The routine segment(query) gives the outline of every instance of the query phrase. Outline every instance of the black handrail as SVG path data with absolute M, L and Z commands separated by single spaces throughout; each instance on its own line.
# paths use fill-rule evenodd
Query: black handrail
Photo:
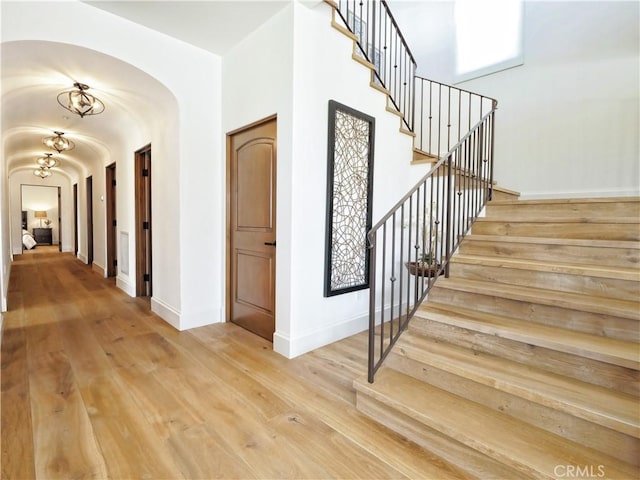
M 496 102 L 494 108 L 474 126 L 449 151 L 368 233 L 370 278 L 368 381 L 372 383 L 376 373 L 439 276 L 443 274 L 447 276 L 451 257 L 475 220 L 491 197 L 493 181 L 493 143 Z

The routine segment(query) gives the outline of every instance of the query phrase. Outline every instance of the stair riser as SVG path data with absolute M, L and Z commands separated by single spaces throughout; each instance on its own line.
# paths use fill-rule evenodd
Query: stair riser
M 496 221 L 480 218 L 474 224 L 472 230 L 473 234 L 482 235 L 499 235 L 544 238 L 564 238 L 633 241 L 640 241 L 640 228 L 638 224 L 582 223 L 547 223 L 525 222 L 508 222 Z
M 552 326 L 558 326 L 560 318 L 562 322 L 562 327 L 571 330 L 603 336 L 619 340 L 632 341 L 637 340 L 640 327 L 638 320 L 629 319 L 611 315 L 587 312 L 550 305 L 537 304 L 532 302 L 508 299 L 479 293 L 460 291 L 436 285 L 429 294 L 429 299 L 436 302 L 463 307 L 473 306 L 476 310 L 505 316 Z
M 522 478 L 522 473 L 510 469 L 504 465 L 442 434 L 407 415 L 379 402 L 375 399 L 361 392 L 357 392 L 357 409 L 377 422 L 398 433 L 454 465 L 471 478 L 482 480 L 486 479 L 501 480 L 508 478 Z
M 464 398 L 469 398 L 478 403 L 522 421 L 554 433 L 591 448 L 595 448 L 628 463 L 640 464 L 640 459 L 637 454 L 640 448 L 640 440 L 589 421 L 575 416 L 496 389 L 456 375 L 405 356 L 395 349 L 385 363 L 389 367 Z
M 487 353 L 561 375 L 633 395 L 640 395 L 640 372 L 631 369 L 602 362 L 567 353 L 552 350 L 495 336 L 448 325 L 418 317 L 413 318 L 408 329 L 412 331 L 430 338 L 477 351 Z
M 598 266 L 621 267 L 640 267 L 640 250 L 628 248 L 610 248 L 547 244 L 499 242 L 476 240 L 470 235 L 460 246 L 459 252 L 463 254 L 496 257 L 516 258 L 530 260 L 541 261 L 573 263 L 593 266 L 596 258 Z
M 544 217 L 549 219 L 560 218 L 583 218 L 587 220 L 592 219 L 610 219 L 618 217 L 625 218 L 640 218 L 640 202 L 617 202 L 595 203 L 590 202 L 582 203 L 531 203 L 523 202 L 516 205 L 502 204 L 489 204 L 487 208 L 488 216 L 509 216 L 514 215 L 517 219 L 536 218 Z
M 623 300 L 634 300 L 640 298 L 640 283 L 635 281 L 596 277 L 572 274 L 508 268 L 504 267 L 469 264 L 458 261 L 454 260 L 451 264 L 450 273 L 453 277 L 507 284 L 547 289 L 571 293 L 576 293 L 600 297 L 605 297 Z

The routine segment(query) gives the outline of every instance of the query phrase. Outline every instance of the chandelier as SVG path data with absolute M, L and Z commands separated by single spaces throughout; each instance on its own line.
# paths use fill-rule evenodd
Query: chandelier
M 57 97 L 58 103 L 64 108 L 82 117 L 89 115 L 96 115 L 101 113 L 104 111 L 105 107 L 102 101 L 87 92 L 90 87 L 85 84 L 77 82 L 73 84 L 76 89 L 61 92 Z
M 48 148 L 55 149 L 58 153 L 69 150 L 73 149 L 75 146 L 74 142 L 63 137 L 64 133 L 58 131 L 54 131 L 54 136 L 49 137 L 45 137 L 42 141 Z
M 57 165 L 58 163 L 57 159 L 53 158 L 51 153 L 45 153 L 43 157 L 40 157 L 36 159 L 37 167 L 33 173 L 37 176 L 43 179 L 51 176 L 52 174 L 51 168 Z
M 41 166 L 34 170 L 33 174 L 40 177 L 43 179 L 51 176 L 53 174 L 52 173 L 49 168 Z
M 56 159 L 52 158 L 52 154 L 50 153 L 44 153 L 45 157 L 41 157 L 36 160 L 37 164 L 41 167 L 47 168 L 51 168 L 57 165 L 58 161 Z

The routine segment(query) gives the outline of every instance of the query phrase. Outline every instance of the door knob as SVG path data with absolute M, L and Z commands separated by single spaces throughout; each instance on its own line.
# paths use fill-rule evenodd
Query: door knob
M 276 241 L 272 241 L 274 242 L 264 242 L 264 245 L 269 246 L 274 246 L 275 248 L 276 244 Z

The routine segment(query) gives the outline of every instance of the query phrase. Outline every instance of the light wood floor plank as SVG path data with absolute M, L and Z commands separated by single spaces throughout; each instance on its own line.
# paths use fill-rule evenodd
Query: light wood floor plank
M 232 324 L 216 324 L 181 333 L 150 312 L 148 299 L 131 298 L 116 288 L 113 280 L 103 279 L 68 254 L 48 253 L 17 256 L 13 265 L 9 290 L 9 311 L 4 317 L 2 337 L 2 479 L 98 478 L 135 479 L 211 478 L 240 479 L 410 478 L 431 479 L 464 478 L 454 466 L 358 413 L 355 407 L 353 380 L 366 370 L 365 338 L 361 335 L 290 360 L 275 353 L 268 342 Z

